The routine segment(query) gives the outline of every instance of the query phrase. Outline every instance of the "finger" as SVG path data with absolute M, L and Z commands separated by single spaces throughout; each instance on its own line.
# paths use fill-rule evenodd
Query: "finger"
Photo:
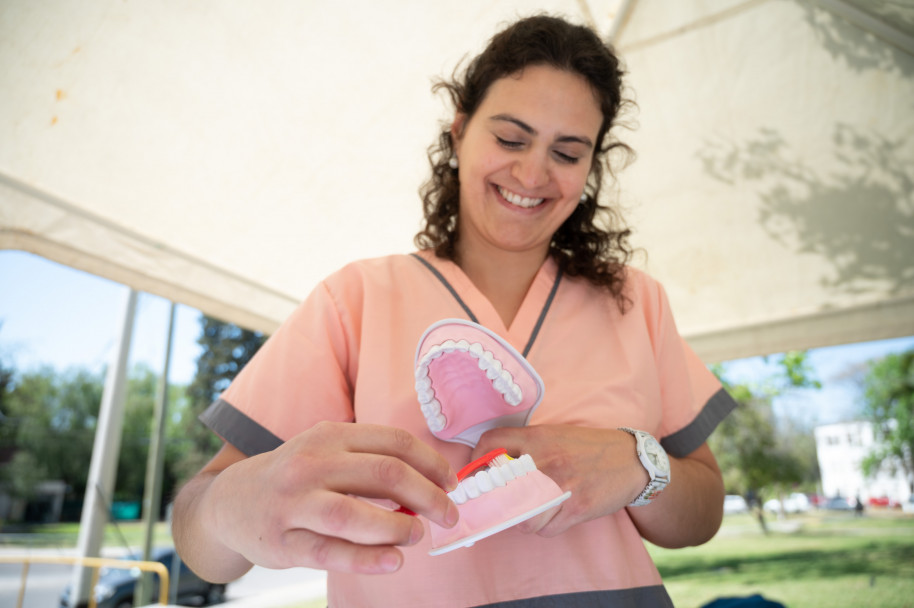
M 329 491 L 311 493 L 309 499 L 301 504 L 290 523 L 291 527 L 308 529 L 322 535 L 339 538 L 359 545 L 412 545 L 420 540 L 424 532 L 423 526 L 417 518 L 391 511 L 357 498 Z
M 332 470 L 327 471 L 325 484 L 328 489 L 338 492 L 372 498 L 390 499 L 418 514 L 422 515 L 444 527 L 453 527 L 459 517 L 456 506 L 442 489 L 401 459 L 391 456 L 365 453 L 363 454 L 349 454 L 340 458 Z
M 352 452 L 379 454 L 396 457 L 405 462 L 433 483 L 447 491 L 453 490 L 457 484 L 456 474 L 446 459 L 429 445 L 419 440 L 407 431 L 399 428 L 358 423 L 353 425 L 355 432 L 347 434 L 343 445 Z
M 395 572 L 403 565 L 403 555 L 398 549 L 388 546 L 368 546 L 360 545 L 338 538 L 322 535 L 306 529 L 288 530 L 283 536 L 283 550 L 289 557 L 290 562 L 298 566 L 335 571 L 363 574 L 379 574 Z

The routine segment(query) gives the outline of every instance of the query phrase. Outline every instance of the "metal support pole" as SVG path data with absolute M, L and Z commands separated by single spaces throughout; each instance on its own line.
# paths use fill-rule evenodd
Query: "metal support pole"
M 152 560 L 151 554 L 152 550 L 154 529 L 161 507 L 161 491 L 164 463 L 164 441 L 168 402 L 168 378 L 173 340 L 176 304 L 171 303 L 164 364 L 157 391 L 149 452 L 147 458 L 147 465 L 144 490 L 143 506 L 144 542 L 142 560 L 147 561 Z M 133 605 L 142 606 L 149 604 L 152 592 L 152 574 L 147 572 L 142 575 Z M 177 573 L 172 572 L 174 583 L 177 584 Z
M 136 310 L 137 292 L 131 288 L 127 295 L 118 346 L 111 364 L 108 369 L 98 419 L 79 531 L 77 555 L 81 557 L 95 557 L 99 556 L 110 507 L 104 499 L 105 496 L 112 496 L 122 433 L 126 390 L 126 371 Z M 91 589 L 90 577 L 92 570 L 78 565 L 74 570 L 72 586 L 71 604 L 75 606 L 78 601 L 87 600 Z

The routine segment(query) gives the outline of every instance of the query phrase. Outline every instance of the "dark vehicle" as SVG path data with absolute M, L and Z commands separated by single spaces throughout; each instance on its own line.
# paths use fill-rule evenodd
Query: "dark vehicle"
M 177 585 L 176 603 L 180 605 L 201 606 L 222 603 L 226 586 L 222 584 L 215 584 L 202 580 L 187 567 L 176 554 L 172 547 L 153 550 L 151 559 L 164 564 L 169 570 L 170 576 L 169 595 L 174 596 L 174 585 Z M 141 573 L 139 569 L 102 568 L 94 591 L 98 608 L 133 608 L 135 588 Z M 71 608 L 69 601 L 71 589 L 69 585 L 60 595 L 60 608 Z M 158 576 L 152 575 L 154 582 L 150 602 L 157 603 L 159 590 Z M 78 608 L 84 608 L 88 605 L 82 602 Z

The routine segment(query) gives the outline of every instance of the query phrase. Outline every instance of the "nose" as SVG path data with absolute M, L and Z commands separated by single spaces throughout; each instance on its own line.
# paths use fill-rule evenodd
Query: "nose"
M 524 188 L 532 190 L 545 185 L 549 180 L 547 162 L 543 155 L 533 150 L 531 150 L 526 153 L 521 155 L 516 159 L 512 169 L 512 175 Z

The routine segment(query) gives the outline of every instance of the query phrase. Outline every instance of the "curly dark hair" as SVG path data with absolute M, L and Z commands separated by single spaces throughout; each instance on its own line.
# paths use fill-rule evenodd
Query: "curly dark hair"
M 436 82 L 432 91 L 445 90 L 457 110 L 472 118 L 495 80 L 521 72 L 528 65 L 547 65 L 582 76 L 590 85 L 600 103 L 603 120 L 596 140 L 585 199 L 555 233 L 550 244 L 550 252 L 565 275 L 583 277 L 595 285 L 607 288 L 624 310 L 625 266 L 633 255 L 628 240 L 630 233 L 617 210 L 599 203 L 604 170 L 613 175 L 608 158 L 620 153 L 626 161 L 634 156 L 632 149 L 611 135 L 610 130 L 617 125 L 620 112 L 632 102 L 622 97 L 624 71 L 612 49 L 590 29 L 552 16 L 539 15 L 518 21 L 494 36 L 481 54 L 471 61 L 462 76 L 455 73 L 451 80 Z M 445 125 L 438 141 L 429 148 L 428 155 L 431 166 L 431 176 L 421 189 L 425 224 L 414 240 L 419 249 L 433 249 L 437 256 L 457 261 L 459 194 L 458 173 L 447 164 L 454 152 L 449 125 Z

